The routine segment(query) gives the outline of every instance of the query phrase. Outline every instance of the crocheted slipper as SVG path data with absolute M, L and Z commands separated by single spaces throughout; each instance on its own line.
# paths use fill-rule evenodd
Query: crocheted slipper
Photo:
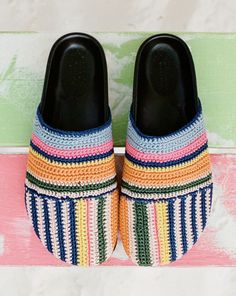
M 129 119 L 127 137 L 120 205 L 120 225 L 121 237 L 126 253 L 136 265 L 165 265 L 182 257 L 196 242 L 205 227 L 210 212 L 212 195 L 212 179 L 210 162 L 207 147 L 207 138 L 203 120 L 201 105 L 199 101 L 195 115 L 185 124 L 181 124 L 181 118 L 176 110 L 181 109 L 179 102 L 180 96 L 178 90 L 173 92 L 173 87 L 171 91 L 173 96 L 169 105 L 176 120 L 172 119 L 168 127 L 158 127 L 154 120 L 149 120 L 149 127 L 147 124 L 149 113 L 158 112 L 153 105 L 150 109 L 146 104 L 152 104 L 150 99 L 147 103 L 139 97 L 141 91 L 136 89 L 132 107 Z M 142 53 L 150 54 L 143 50 L 148 45 L 151 52 L 160 58 L 166 57 L 166 63 L 161 64 L 168 66 L 167 74 L 164 65 L 162 69 L 162 81 L 160 75 L 156 75 L 156 83 L 169 85 L 165 78 L 169 73 L 169 67 L 179 68 L 175 60 L 171 66 L 172 56 L 177 47 L 172 44 L 171 53 L 165 50 L 165 44 L 170 45 L 165 35 L 165 40 L 161 40 L 161 55 L 158 46 L 153 50 L 156 45 L 155 41 L 150 47 L 149 40 L 142 45 L 136 61 L 136 70 L 144 69 L 138 65 L 139 59 L 143 59 Z M 162 125 L 165 125 L 165 116 L 169 113 L 163 114 L 161 103 L 159 103 L 159 112 L 157 120 L 162 119 Z M 162 94 L 168 106 L 170 96 L 159 92 L 159 96 L 153 97 L 154 100 L 161 100 Z M 195 92 L 192 82 L 184 86 L 185 93 L 189 92 L 192 86 L 192 96 Z M 182 110 L 187 115 L 183 119 L 191 117 L 192 109 L 189 113 L 185 104 Z M 175 122 L 177 129 L 162 136 L 165 129 L 173 128 Z M 183 73 L 183 69 L 178 69 L 172 78 L 177 81 L 179 73 Z M 182 43 L 176 38 L 176 43 L 183 51 Z M 134 79 L 141 78 L 136 71 Z M 142 103 L 143 111 L 137 111 Z M 182 102 L 186 102 L 182 92 Z M 192 98 L 192 107 L 196 104 Z M 185 58 L 185 62 L 190 63 L 190 60 Z M 154 62 L 152 67 L 159 67 Z M 136 81 L 137 89 L 140 81 Z M 147 91 L 148 87 L 142 84 Z M 158 35 L 156 41 L 160 41 Z M 139 120 L 143 115 L 143 121 Z M 150 133 L 145 132 L 149 128 Z M 161 63 L 158 58 L 157 63 Z M 160 88 L 165 87 L 160 84 Z
M 100 264 L 109 258 L 116 244 L 117 237 L 118 203 L 118 194 L 117 190 L 112 136 L 111 117 L 107 104 L 108 118 L 101 125 L 81 131 L 64 130 L 71 125 L 68 111 L 74 107 L 77 111 L 77 116 L 81 116 L 86 108 L 83 104 L 83 97 L 90 102 L 89 92 L 87 98 L 84 91 L 82 97 L 78 96 L 73 100 L 69 93 L 68 98 L 60 98 L 59 93 L 49 99 L 47 90 L 42 100 L 46 102 L 43 109 L 40 105 L 37 111 L 30 145 L 25 186 L 25 196 L 27 210 L 35 231 L 45 247 L 58 258 L 71 264 L 83 266 Z M 67 57 L 59 59 L 65 68 L 71 55 L 75 60 L 81 57 L 77 55 L 81 40 L 81 34 L 78 38 L 73 35 L 73 41 L 67 36 L 61 39 L 54 45 L 52 59 L 58 55 L 58 49 L 63 42 L 62 56 Z M 55 87 L 54 83 L 65 89 L 70 86 L 71 81 L 65 82 L 64 71 L 61 77 L 51 83 L 49 89 Z M 72 79 L 78 83 L 73 86 L 78 87 L 81 83 L 80 79 L 76 81 L 75 73 L 77 65 L 74 60 L 71 70 Z M 86 39 L 82 41 L 84 45 L 83 51 L 85 56 L 88 52 L 92 56 L 94 48 L 87 47 Z M 96 108 L 103 108 L 103 104 L 99 104 L 100 107 L 93 106 L 94 119 L 97 114 L 102 114 L 101 109 L 96 110 Z M 87 77 L 86 83 L 89 88 L 93 87 L 93 82 Z M 71 51 L 67 49 L 71 42 L 75 43 Z M 46 122 L 45 118 L 52 122 L 53 127 Z M 54 127 L 56 125 L 63 126 L 63 130 Z M 86 127 L 86 120 L 80 123 Z M 47 113 L 49 109 L 51 113 L 51 117 Z M 74 125 L 75 129 L 82 126 Z M 50 65 L 47 71 L 52 71 Z M 60 102 L 64 99 L 68 103 Z M 60 85 L 63 80 L 65 85 Z M 76 88 L 74 93 L 79 92 Z M 62 67 L 59 63 L 58 69 Z M 97 119 L 102 118 L 98 115 Z M 58 113 L 58 119 L 55 109 Z M 47 72 L 46 76 L 50 76 Z

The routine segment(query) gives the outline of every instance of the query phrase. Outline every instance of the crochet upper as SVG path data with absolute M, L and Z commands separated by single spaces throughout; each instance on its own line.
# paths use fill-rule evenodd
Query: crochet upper
M 212 191 L 212 181 L 210 161 L 208 151 L 207 138 L 203 120 L 201 105 L 197 114 L 187 125 L 175 132 L 165 136 L 146 136 L 137 128 L 131 114 L 129 119 L 122 186 L 122 196 L 120 213 L 121 223 L 121 232 L 126 251 L 135 263 L 142 265 L 156 265 L 169 263 L 179 258 L 191 248 L 204 228 L 210 211 Z
M 116 188 L 115 168 L 111 124 L 111 118 L 102 126 L 97 128 L 79 132 L 64 131 L 52 128 L 46 124 L 38 110 L 36 115 L 30 144 L 25 186 L 26 190 L 26 205 L 36 233 L 47 248 L 59 258 L 70 263 L 80 265 L 96 265 L 106 260 L 113 250 L 116 239 L 117 222 L 116 215 L 118 199 Z

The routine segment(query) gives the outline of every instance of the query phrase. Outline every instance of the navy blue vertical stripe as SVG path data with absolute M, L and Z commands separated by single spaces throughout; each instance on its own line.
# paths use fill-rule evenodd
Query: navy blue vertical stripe
M 186 198 L 184 196 L 181 200 L 181 225 L 182 241 L 183 253 L 184 255 L 187 251 L 187 247 L 186 230 L 186 226 L 185 219 L 186 221 L 185 205 Z
M 50 233 L 50 224 L 48 210 L 48 206 L 47 201 L 45 198 L 43 201 L 44 218 L 45 224 L 45 229 L 46 239 L 47 247 L 50 252 L 52 252 L 51 236 Z
M 202 229 L 204 229 L 206 224 L 206 218 L 207 220 L 206 213 L 206 189 L 204 188 L 205 189 L 201 189 L 201 214 L 202 220 L 201 218 L 202 224 Z
M 210 192 L 210 210 L 212 206 L 212 199 L 213 187 L 213 183 L 209 186 Z
M 171 250 L 171 261 L 175 261 L 176 259 L 176 249 L 175 234 L 174 229 L 175 225 L 174 216 L 174 203 L 173 201 L 169 201 L 168 204 L 168 208 L 169 226 L 169 235 Z
M 60 250 L 60 258 L 65 261 L 65 257 L 64 240 L 63 231 L 62 220 L 61 203 L 60 201 L 55 201 L 56 209 L 57 224 L 58 228 L 58 238 Z
M 72 200 L 70 200 L 69 203 L 69 207 L 70 225 L 71 239 L 71 243 L 72 247 L 71 248 L 72 254 L 71 263 L 75 265 L 77 265 L 77 251 L 76 236 L 76 232 L 75 215 L 75 202 Z
M 33 226 L 36 233 L 39 238 L 38 222 L 37 215 L 37 211 L 36 206 L 35 197 L 34 195 L 30 193 L 29 196 L 30 194 L 29 204 L 30 208 L 27 210 L 31 211 L 32 217 Z
M 195 191 L 194 193 L 190 194 L 192 195 L 191 204 L 191 220 L 192 230 L 193 242 L 195 243 L 197 240 L 198 235 L 197 237 L 196 219 L 196 197 L 197 195 Z

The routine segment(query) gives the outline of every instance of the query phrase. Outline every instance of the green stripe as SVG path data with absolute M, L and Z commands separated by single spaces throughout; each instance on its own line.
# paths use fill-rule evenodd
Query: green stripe
M 27 173 L 26 175 L 28 180 L 32 183 L 46 190 L 52 190 L 58 192 L 80 192 L 94 190 L 102 189 L 115 183 L 116 179 L 115 177 L 102 183 L 94 184 L 90 184 L 82 186 L 68 186 L 56 185 L 44 182 L 37 179 L 28 172 Z
M 141 265 L 146 266 L 151 265 L 150 251 L 149 246 L 149 234 L 148 223 L 147 204 L 145 203 L 140 203 L 136 202 L 135 205 L 135 231 L 137 238 L 137 243 L 138 257 L 139 265 Z
M 105 216 L 104 218 L 104 213 L 105 199 L 103 198 L 99 198 L 97 208 L 97 214 L 98 232 L 98 240 L 99 258 L 99 263 L 100 263 L 104 262 L 106 258 L 105 254 L 106 244 L 104 230 L 104 222 L 106 218 Z
M 169 187 L 157 188 L 148 188 L 131 185 L 124 181 L 122 183 L 122 187 L 123 187 L 137 193 L 143 193 L 152 194 L 150 193 L 162 194 L 176 192 L 190 188 L 201 184 L 210 180 L 212 176 L 211 172 L 210 174 L 203 178 L 193 182 L 188 183 L 184 185 L 178 186 Z

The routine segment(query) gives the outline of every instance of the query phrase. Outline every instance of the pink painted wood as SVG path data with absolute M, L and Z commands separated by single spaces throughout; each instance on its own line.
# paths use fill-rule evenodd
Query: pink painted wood
M 68 265 L 58 260 L 45 249 L 34 233 L 26 213 L 24 201 L 24 183 L 26 164 L 26 155 L 0 155 L 0 265 L 45 265 L 66 266 Z M 214 198 L 212 214 L 206 230 L 192 249 L 181 259 L 170 266 L 200 266 L 219 265 L 223 266 L 236 265 L 236 225 L 236 155 L 212 155 L 213 170 L 214 176 Z M 123 251 L 120 246 L 113 255 L 104 265 L 133 265 L 125 256 Z

